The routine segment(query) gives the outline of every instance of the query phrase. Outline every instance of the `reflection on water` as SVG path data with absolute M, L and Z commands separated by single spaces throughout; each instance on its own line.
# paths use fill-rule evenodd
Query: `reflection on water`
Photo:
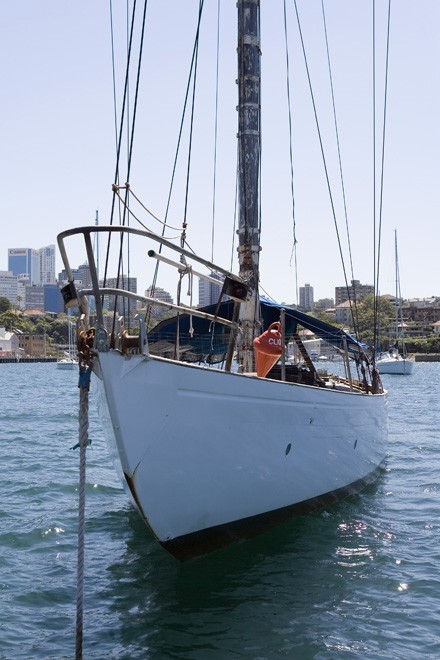
M 151 537 L 146 540 L 144 524 L 134 510 L 128 512 L 124 554 L 107 568 L 110 576 L 99 598 L 112 602 L 111 611 L 118 618 L 119 644 L 134 657 L 141 657 L 146 649 L 160 657 L 202 658 L 215 652 L 220 659 L 237 648 L 253 657 L 266 657 L 275 640 L 281 654 L 305 647 L 316 653 L 325 650 L 322 612 L 357 606 L 350 587 L 351 581 L 371 570 L 372 559 L 379 560 L 381 542 L 386 533 L 374 521 L 373 513 L 381 496 L 381 480 L 365 492 L 323 512 L 296 519 L 262 536 L 182 565 L 165 552 Z M 355 511 L 357 517 L 354 523 L 352 518 Z

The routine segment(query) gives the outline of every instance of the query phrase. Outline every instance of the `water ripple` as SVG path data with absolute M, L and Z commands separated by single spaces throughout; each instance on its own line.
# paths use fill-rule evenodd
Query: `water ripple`
M 417 364 L 412 377 L 399 380 L 384 377 L 390 404 L 390 442 L 387 466 L 377 483 L 360 494 L 330 508 L 290 522 L 264 536 L 182 566 L 162 550 L 128 502 L 111 465 L 91 398 L 90 434 L 94 441 L 87 455 L 84 658 L 172 658 L 197 660 L 233 658 L 271 659 L 282 658 L 329 660 L 336 658 L 385 659 L 440 658 L 439 605 L 439 451 L 440 408 L 431 384 L 440 380 L 440 364 Z M 55 370 L 54 365 L 3 365 L 0 375 L 8 385 L 0 416 L 3 445 L 3 478 L 0 484 L 0 597 L 2 604 L 0 635 L 0 658 L 55 659 L 74 657 L 78 495 L 78 453 L 70 450 L 78 436 L 76 375 Z M 23 389 L 29 383 L 23 404 Z

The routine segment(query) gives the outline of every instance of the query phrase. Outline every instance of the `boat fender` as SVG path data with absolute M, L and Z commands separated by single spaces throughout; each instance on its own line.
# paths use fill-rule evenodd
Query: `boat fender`
M 270 325 L 268 329 L 258 337 L 255 338 L 253 343 L 256 356 L 256 361 L 257 375 L 260 377 L 265 377 L 272 367 L 275 365 L 282 353 L 282 343 L 281 326 L 280 322 L 275 322 Z

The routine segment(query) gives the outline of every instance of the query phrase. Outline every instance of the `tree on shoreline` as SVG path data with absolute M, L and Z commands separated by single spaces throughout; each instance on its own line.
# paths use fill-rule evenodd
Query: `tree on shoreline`
M 0 314 L 2 314 L 10 310 L 12 306 L 8 298 L 1 296 L 0 297 Z
M 14 310 L 10 309 L 0 314 L 0 326 L 3 326 L 7 330 L 11 332 L 15 330 L 18 330 L 22 332 L 30 333 L 34 332 L 34 324 L 30 320 L 23 318 L 22 314 Z
M 375 314 L 378 310 L 380 337 L 384 337 L 385 332 L 389 330 L 391 322 L 394 317 L 394 308 L 386 297 L 380 297 L 377 311 L 375 307 L 375 300 L 373 295 L 369 294 L 360 300 L 357 304 L 357 313 L 358 329 L 360 340 L 372 346 L 374 339 L 374 330 Z

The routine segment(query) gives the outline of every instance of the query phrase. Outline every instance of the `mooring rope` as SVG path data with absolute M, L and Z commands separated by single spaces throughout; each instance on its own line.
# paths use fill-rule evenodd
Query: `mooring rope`
M 89 366 L 80 365 L 79 381 L 78 385 L 80 392 L 79 427 L 80 470 L 79 477 L 79 504 L 78 527 L 78 553 L 77 576 L 77 599 L 76 622 L 76 660 L 82 660 L 83 632 L 83 602 L 84 580 L 84 557 L 85 525 L 85 497 L 86 475 L 86 449 L 89 443 L 88 436 L 89 420 L 88 416 L 89 404 L 89 393 L 91 370 Z

